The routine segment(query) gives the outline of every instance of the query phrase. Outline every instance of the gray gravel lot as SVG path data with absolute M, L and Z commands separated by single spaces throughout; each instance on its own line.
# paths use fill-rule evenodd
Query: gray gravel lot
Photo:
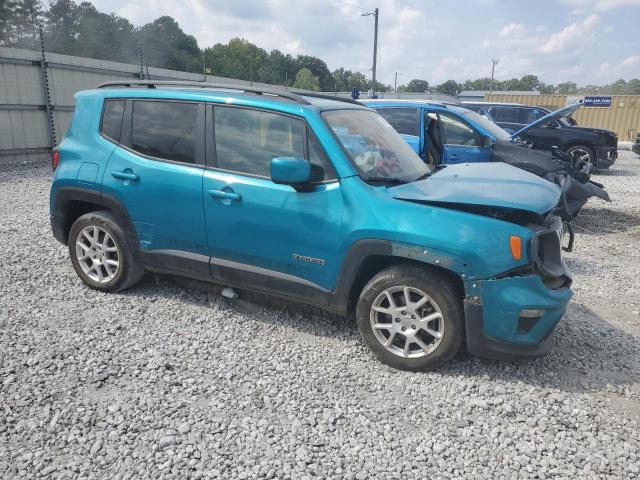
M 611 171 L 595 178 L 605 184 L 615 202 L 591 201 L 577 223 L 577 247 L 568 258 L 575 275 L 575 298 L 559 327 L 556 348 L 544 358 L 518 363 L 483 360 L 461 353 L 449 367 L 433 373 L 397 372 L 377 362 L 360 340 L 354 324 L 315 309 L 242 293 L 239 300 L 222 299 L 219 287 L 149 275 L 136 288 L 118 295 L 102 294 L 84 287 L 73 271 L 65 248 L 53 240 L 48 221 L 48 195 L 51 173 L 47 167 L 17 166 L 0 169 L 0 477 L 9 478 L 339 478 L 492 478 L 639 478 L 640 462 L 640 157 L 625 151 Z

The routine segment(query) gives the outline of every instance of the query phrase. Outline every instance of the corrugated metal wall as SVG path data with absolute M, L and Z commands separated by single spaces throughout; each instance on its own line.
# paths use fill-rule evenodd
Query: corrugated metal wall
M 50 150 L 48 124 L 39 52 L 27 50 L 0 47 L 0 163 L 9 163 L 49 159 Z M 101 83 L 113 80 L 136 79 L 140 66 L 57 54 L 47 53 L 46 58 L 56 137 L 58 142 L 62 139 L 70 123 L 74 104 L 73 94 L 78 91 L 94 88 Z M 177 80 L 204 81 L 204 75 L 148 67 L 148 76 L 154 80 Z M 208 75 L 206 82 L 241 85 L 250 85 L 251 82 Z M 253 82 L 254 86 L 276 89 L 284 87 Z
M 617 133 L 619 140 L 634 140 L 636 132 L 640 130 L 640 96 L 634 95 L 621 95 L 612 97 L 611 107 L 584 107 L 577 111 L 574 117 L 580 125 L 597 127 L 611 130 Z M 567 105 L 568 96 L 564 95 L 507 95 L 495 94 L 486 96 L 486 101 L 497 102 L 512 102 L 527 105 L 538 106 L 554 110 Z

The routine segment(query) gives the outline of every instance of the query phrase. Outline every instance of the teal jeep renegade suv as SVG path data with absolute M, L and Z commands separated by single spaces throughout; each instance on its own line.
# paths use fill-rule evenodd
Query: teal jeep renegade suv
M 239 86 L 170 82 L 109 82 L 96 89 L 78 93 L 71 127 L 52 157 L 55 173 L 50 196 L 51 223 L 55 237 L 68 247 L 73 267 L 84 283 L 100 291 L 115 292 L 135 285 L 146 270 L 179 275 L 267 293 L 323 307 L 340 315 L 354 314 L 363 339 L 380 360 L 397 368 L 416 370 L 433 368 L 450 359 L 464 343 L 471 353 L 492 357 L 536 356 L 550 349 L 554 329 L 571 296 L 571 277 L 561 257 L 561 222 L 554 212 L 561 191 L 552 183 L 509 165 L 491 163 L 454 165 L 435 170 L 430 169 L 379 114 L 357 103 L 316 95 Z

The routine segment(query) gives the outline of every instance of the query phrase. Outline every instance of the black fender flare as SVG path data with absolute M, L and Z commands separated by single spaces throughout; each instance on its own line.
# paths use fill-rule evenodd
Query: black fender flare
M 351 290 L 364 262 L 368 257 L 377 256 L 418 262 L 444 270 L 459 277 L 468 272 L 467 264 L 457 259 L 430 251 L 420 247 L 405 245 L 390 240 L 376 239 L 363 239 L 357 241 L 350 247 L 345 256 L 341 266 L 335 289 L 332 294 L 328 310 L 343 316 L 349 315 Z
M 68 217 L 70 210 L 69 206 L 71 202 L 78 201 L 97 205 L 112 212 L 115 216 L 126 234 L 129 242 L 139 248 L 139 241 L 132 221 L 126 208 L 118 198 L 89 188 L 69 187 L 60 187 L 55 191 L 53 202 L 53 208 L 51 212 L 51 224 L 53 233 L 56 239 L 63 244 L 67 245 L 67 237 L 69 225 Z

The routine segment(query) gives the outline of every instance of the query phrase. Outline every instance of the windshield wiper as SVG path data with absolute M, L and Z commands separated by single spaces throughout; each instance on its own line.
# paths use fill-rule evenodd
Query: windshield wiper
M 430 170 L 421 175 L 412 181 L 413 182 L 414 182 L 426 179 L 427 178 L 432 175 L 435 171 Z
M 408 181 L 390 177 L 367 177 L 366 180 L 368 182 L 375 182 L 393 184 L 397 185 L 402 184 L 408 183 Z

